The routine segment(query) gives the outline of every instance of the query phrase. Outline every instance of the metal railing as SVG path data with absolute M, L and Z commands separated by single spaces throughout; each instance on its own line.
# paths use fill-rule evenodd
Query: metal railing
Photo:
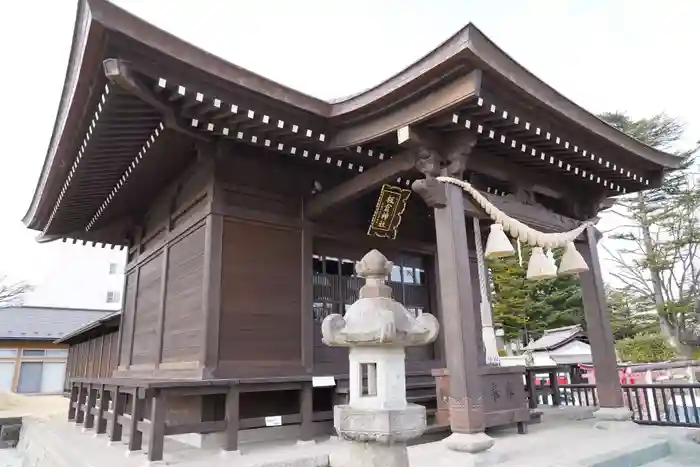
M 660 384 L 638 384 L 622 386 L 627 405 L 633 413 L 633 420 L 639 424 L 671 426 L 700 427 L 700 407 L 697 402 L 700 398 L 700 384 L 687 384 L 682 383 L 670 384 Z
M 633 414 L 633 421 L 639 424 L 646 425 L 692 427 L 700 427 L 700 384 L 680 383 L 657 383 L 653 384 L 623 384 L 622 389 L 625 403 Z M 559 405 L 568 406 L 593 407 L 598 405 L 597 390 L 595 384 L 558 384 L 559 396 L 557 401 L 546 391 L 537 394 L 539 404 L 546 405 Z

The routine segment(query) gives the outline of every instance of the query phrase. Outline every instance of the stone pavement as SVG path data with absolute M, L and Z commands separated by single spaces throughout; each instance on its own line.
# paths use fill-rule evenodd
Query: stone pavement
M 431 443 L 413 447 L 408 450 L 412 467 L 465 467 L 470 466 L 527 467 L 531 466 L 544 467 L 592 466 L 601 467 L 630 467 L 644 464 L 617 463 L 613 462 L 618 456 L 624 458 L 628 453 L 650 447 L 651 451 L 641 454 L 644 460 L 652 461 L 657 458 L 671 454 L 668 438 L 690 445 L 685 439 L 687 430 L 683 428 L 667 428 L 639 426 L 631 422 L 621 422 L 617 425 L 605 424 L 592 420 L 571 421 L 562 419 L 530 426 L 530 432 L 525 435 L 514 434 L 513 430 L 491 434 L 496 440 L 494 447 L 482 454 L 470 455 L 449 451 L 439 443 Z M 688 448 L 696 447 L 695 455 L 700 457 L 700 446 L 694 445 Z M 676 463 L 668 465 L 685 465 Z
M 531 466 L 546 467 L 618 467 L 642 466 L 651 467 L 700 465 L 700 445 L 687 440 L 688 429 L 638 426 L 631 422 L 615 422 L 602 425 L 595 420 L 572 421 L 552 415 L 540 424 L 530 426 L 530 433 L 518 436 L 514 429 L 493 433 L 496 443 L 490 451 L 480 455 L 472 455 L 448 451 L 442 443 L 436 442 L 408 447 L 411 467 L 466 467 L 470 466 L 525 467 Z M 84 431 L 74 424 L 61 421 L 26 419 L 24 437 L 20 444 L 21 452 L 27 455 L 26 464 L 35 467 L 141 467 L 147 465 L 146 456 L 140 452 L 128 454 L 125 443 L 108 444 L 106 436 Z M 219 452 L 202 450 L 167 439 L 165 464 L 186 467 L 327 467 L 328 453 L 338 447 L 338 441 L 327 441 L 311 445 L 250 446 L 243 454 L 223 454 Z M 14 467 L 22 465 L 9 463 L 13 450 L 7 450 L 7 465 Z M 632 451 L 636 457 L 632 464 L 628 456 Z
M 0 467 L 22 467 L 22 458 L 16 449 L 4 449 L 0 451 Z

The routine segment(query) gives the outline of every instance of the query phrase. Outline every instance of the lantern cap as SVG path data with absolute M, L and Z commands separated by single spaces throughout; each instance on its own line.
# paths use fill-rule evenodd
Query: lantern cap
M 403 347 L 429 344 L 436 339 L 439 329 L 439 323 L 433 315 L 424 313 L 417 317 L 410 313 L 403 305 L 392 298 L 392 289 L 386 285 L 386 279 L 392 270 L 393 264 L 383 254 L 376 250 L 371 250 L 360 262 L 356 263 L 356 273 L 366 279 L 365 285 L 360 289 L 360 299 L 350 306 L 344 316 L 334 313 L 323 320 L 321 329 L 324 343 L 330 346 L 352 347 L 357 346 L 386 346 Z

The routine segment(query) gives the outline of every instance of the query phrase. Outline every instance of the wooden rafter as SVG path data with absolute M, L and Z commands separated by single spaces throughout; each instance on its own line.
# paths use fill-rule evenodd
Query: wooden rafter
M 382 163 L 327 191 L 322 192 L 311 199 L 307 205 L 306 215 L 311 219 L 318 217 L 331 208 L 338 205 L 355 199 L 372 190 L 383 183 L 413 168 L 415 164 L 415 154 L 413 150 L 408 150 Z

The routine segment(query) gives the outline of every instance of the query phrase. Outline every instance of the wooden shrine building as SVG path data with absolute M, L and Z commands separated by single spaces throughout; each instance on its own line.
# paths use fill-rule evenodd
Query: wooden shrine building
M 306 95 L 207 53 L 102 0 L 82 0 L 79 7 L 64 88 L 48 150 L 32 202 L 23 222 L 40 233 L 39 241 L 67 240 L 129 250 L 118 345 L 118 366 L 109 378 L 74 379 L 71 416 L 103 433 L 109 422 L 111 438 L 120 440 L 123 425 L 131 430 L 130 449 L 141 449 L 141 433 L 150 431 L 149 457 L 162 458 L 163 435 L 224 432 L 224 447 L 235 450 L 239 430 L 274 426 L 280 434 L 308 439 L 330 419 L 330 410 L 347 377 L 347 352 L 321 344 L 320 321 L 355 301 L 360 284 L 352 265 L 374 247 L 396 264 L 391 280 L 395 298 L 417 313 L 432 312 L 444 326 L 435 346 L 409 350 L 406 369 L 416 389 L 432 383 L 431 370 L 448 367 L 461 392 L 454 400 L 476 400 L 484 395 L 473 375 L 484 366 L 472 218 L 487 218 L 457 187 L 440 184 L 410 196 L 395 239 L 367 235 L 382 184 L 411 189 L 414 182 L 440 173 L 467 179 L 496 205 L 532 227 L 549 231 L 569 230 L 596 216 L 609 197 L 659 186 L 664 170 L 679 166 L 680 160 L 626 136 L 556 92 L 508 56 L 471 23 L 409 67 L 369 90 L 331 103 Z M 593 234 L 590 230 L 579 246 L 593 272 L 581 275 L 587 317 L 602 406 L 622 405 Z M 482 431 L 478 404 L 463 404 L 451 421 L 453 430 Z M 335 376 L 334 388 L 317 382 Z

